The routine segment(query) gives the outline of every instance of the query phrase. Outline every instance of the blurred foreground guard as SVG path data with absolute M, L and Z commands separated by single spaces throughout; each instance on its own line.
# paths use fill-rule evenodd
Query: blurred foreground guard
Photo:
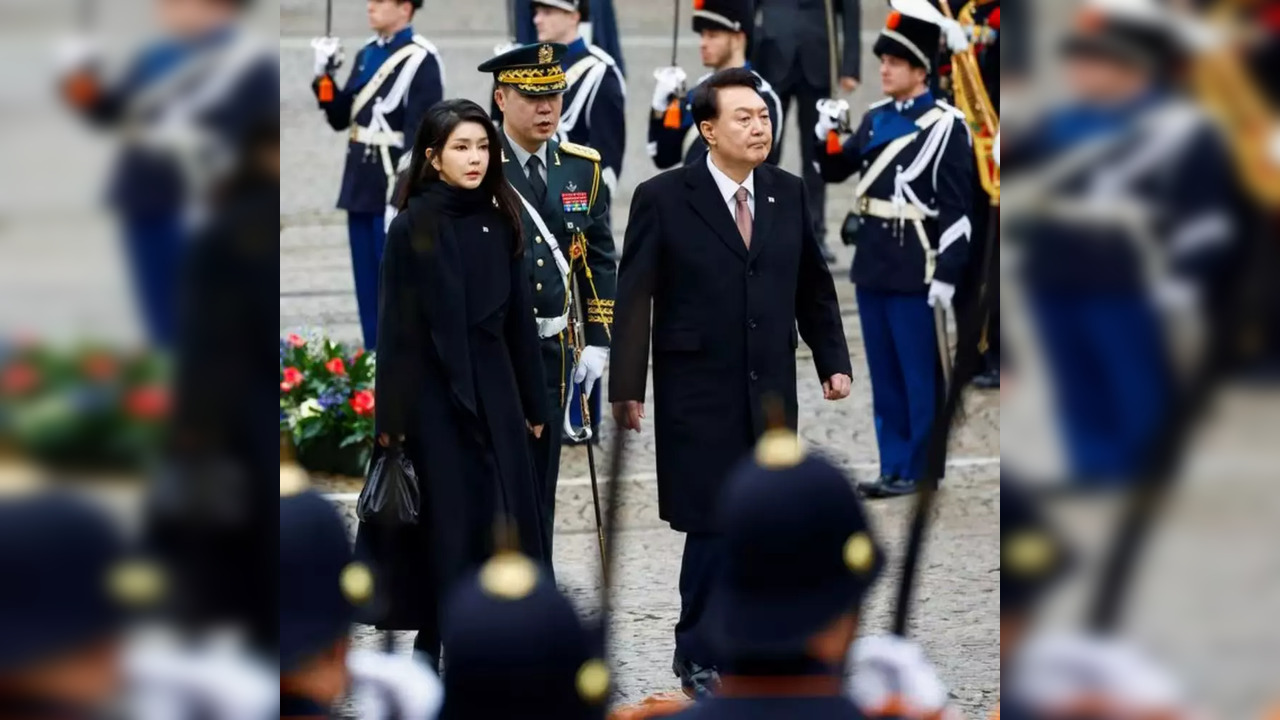
M 704 161 L 663 173 L 636 188 L 622 257 L 609 392 L 615 418 L 623 428 L 641 431 L 652 337 L 659 515 L 676 531 L 687 533 L 680 578 L 681 618 L 677 626 L 674 668 L 687 692 L 705 694 L 713 683 L 716 658 L 704 628 L 714 620 L 706 606 L 709 582 L 718 563 L 720 540 L 715 522 L 717 500 L 726 475 L 766 429 L 764 398 L 775 397 L 788 427 L 797 423 L 796 352 L 801 336 L 809 346 L 825 400 L 836 401 L 848 396 L 852 372 L 833 281 L 823 261 L 800 179 L 764 162 L 771 148 L 771 128 L 756 74 L 742 67 L 718 71 L 695 90 L 692 113 L 708 152 Z
M 612 685 L 599 629 L 586 626 L 549 576 L 529 558 L 511 550 L 503 550 L 457 584 L 445 606 L 443 636 L 448 669 L 444 676 L 446 694 L 440 720 L 603 720 Z
M 682 97 L 676 97 L 684 86 L 685 74 L 677 65 L 654 70 L 656 80 L 648 133 L 648 153 L 657 168 L 665 170 L 682 162 L 686 166 L 704 160 L 707 146 L 701 142 L 692 115 L 692 89 Z M 755 23 L 751 0 L 697 0 L 694 4 L 692 27 L 700 36 L 701 57 L 703 65 L 711 69 L 698 83 L 721 70 L 738 67 L 752 68 L 747 56 Z M 773 146 L 768 162 L 777 165 L 781 152 L 781 137 L 784 125 L 783 105 L 770 84 L 757 72 L 760 82 L 760 93 L 767 103 L 772 128 Z M 673 122 L 668 113 L 672 102 L 677 102 L 678 122 Z
M 108 200 L 122 224 L 126 253 L 145 330 L 151 343 L 166 347 L 175 340 L 177 275 L 190 234 L 207 215 L 208 193 L 232 167 L 246 131 L 263 118 L 279 116 L 279 56 L 269 52 L 238 25 L 250 0 L 188 0 L 156 4 L 159 23 L 168 37 L 143 48 L 118 80 L 109 83 L 96 72 L 99 57 L 90 39 L 71 40 L 64 49 L 64 64 L 69 72 L 65 89 L 70 103 L 97 127 L 122 130 L 123 146 L 108 187 Z
M 570 384 L 590 393 L 604 372 L 611 341 L 617 273 L 617 261 L 609 217 L 609 195 L 603 188 L 602 155 L 591 148 L 555 139 L 567 83 L 563 66 L 565 45 L 543 43 L 516 48 L 483 63 L 477 69 L 495 76 L 494 102 L 503 110 L 498 153 L 506 178 L 521 200 L 526 264 L 541 347 L 551 421 L 572 425 L 570 406 L 578 406 Z M 562 433 L 553 425 L 530 445 L 543 507 L 543 546 L 548 564 L 552 555 L 556 485 L 560 467 Z M 572 303 L 583 312 L 582 352 L 576 355 L 569 327 Z
M 364 347 L 376 348 L 379 269 L 387 227 L 394 212 L 390 208 L 396 173 L 406 167 L 412 138 L 428 108 L 443 98 L 443 65 L 437 50 L 425 37 L 415 33 L 411 23 L 424 0 L 371 0 L 368 4 L 370 22 L 375 34 L 354 56 L 353 69 L 344 86 L 337 89 L 332 75 L 343 63 L 343 52 L 337 37 L 313 38 L 314 74 L 312 89 L 329 125 L 336 131 L 348 131 L 349 139 L 337 207 L 347 212 L 349 238 Z
M 19 720 L 30 718 L 86 719 L 98 717 L 117 700 L 123 687 L 122 638 L 127 612 L 156 602 L 164 582 L 154 567 L 129 556 L 121 533 L 104 511 L 62 491 L 11 488 L 13 469 L 0 457 L 0 573 L 4 587 L 0 603 L 0 718 Z
M 936 23 L 892 11 L 875 45 L 886 99 L 872 105 L 851 138 L 832 146 L 830 134 L 842 126 L 838 113 L 828 105 L 814 128 L 819 166 L 827 182 L 841 182 L 858 172 L 854 206 L 860 215 L 857 249 L 849 277 L 855 285 L 872 388 L 881 476 L 862 487 L 871 498 L 913 494 L 925 472 L 927 444 L 941 394 L 934 307 L 951 308 L 956 288 L 965 271 L 973 229 L 971 217 L 975 163 L 969 128 L 962 112 L 933 96 L 927 85 L 942 32 Z
M 1150 458 L 1179 388 L 1178 376 L 1201 362 L 1205 349 L 1201 326 L 1223 288 L 1224 273 L 1238 248 L 1237 184 L 1220 137 L 1201 111 L 1170 88 L 1182 54 L 1167 12 L 1154 3 L 1130 3 L 1122 7 L 1096 2 L 1086 6 L 1062 49 L 1071 99 L 1004 147 L 1004 168 L 1012 177 L 1007 223 L 1019 257 L 1009 270 L 1023 286 L 1050 377 L 1069 479 L 1088 486 L 1114 485 L 1135 479 Z

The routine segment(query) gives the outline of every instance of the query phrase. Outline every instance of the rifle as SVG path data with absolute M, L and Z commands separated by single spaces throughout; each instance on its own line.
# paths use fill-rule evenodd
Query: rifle
M 678 92 L 676 96 L 671 99 L 664 114 L 663 127 L 670 129 L 679 129 L 681 125 L 682 114 L 681 107 L 681 93 Z M 671 58 L 670 66 L 675 68 L 677 60 L 680 0 L 674 0 L 673 30 Z
M 332 102 L 335 96 L 335 85 L 330 68 L 326 70 L 325 74 L 321 76 L 318 82 L 318 98 L 321 103 L 327 103 Z M 325 38 L 331 37 L 332 15 L 332 0 L 326 0 L 326 9 Z

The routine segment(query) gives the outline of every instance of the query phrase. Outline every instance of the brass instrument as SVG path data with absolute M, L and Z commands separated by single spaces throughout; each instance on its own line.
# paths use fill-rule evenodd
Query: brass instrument
M 993 146 L 999 130 L 998 109 L 994 107 L 983 81 L 979 67 L 975 50 L 972 46 L 952 56 L 952 86 L 957 107 L 963 112 L 969 123 L 973 134 L 975 155 L 978 163 L 980 181 L 989 198 L 993 207 L 998 207 L 1000 200 L 1000 171 L 994 159 Z M 975 24 L 973 15 L 981 0 L 972 0 L 960 9 L 956 19 L 962 26 L 971 27 Z M 949 3 L 944 0 L 938 3 L 945 17 L 952 18 Z
M 1191 89 L 1218 123 L 1229 143 L 1239 172 L 1246 188 L 1257 202 L 1272 210 L 1280 209 L 1280 165 L 1273 156 L 1271 146 L 1280 130 L 1280 112 L 1271 106 L 1249 74 L 1242 54 L 1233 43 L 1200 52 L 1189 66 L 1189 81 Z M 1237 4 L 1228 0 L 1218 0 L 1208 17 L 1222 28 L 1233 26 L 1236 20 L 1231 14 Z

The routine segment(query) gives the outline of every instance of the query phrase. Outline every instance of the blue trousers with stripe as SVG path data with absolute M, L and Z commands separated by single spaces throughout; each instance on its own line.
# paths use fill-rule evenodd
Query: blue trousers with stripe
M 938 357 L 932 308 L 928 306 L 925 293 L 903 293 L 885 292 L 858 287 L 856 293 L 873 394 L 873 408 L 879 453 L 881 474 L 919 480 L 924 477 L 929 433 L 936 413 L 939 385 Z
M 125 217 L 124 222 L 124 244 L 135 291 L 135 296 L 149 341 L 157 347 L 166 348 L 173 342 L 177 323 L 177 291 L 181 268 L 182 254 L 186 240 L 181 216 L 177 213 L 143 217 Z
M 379 274 L 385 240 L 385 215 L 381 213 L 364 213 L 348 212 L 349 240 L 359 316 L 365 348 L 376 348 L 377 330 Z

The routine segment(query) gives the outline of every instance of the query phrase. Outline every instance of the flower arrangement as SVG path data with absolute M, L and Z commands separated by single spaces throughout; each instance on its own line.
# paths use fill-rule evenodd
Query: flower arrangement
M 307 339 L 294 333 L 280 340 L 280 429 L 290 432 L 301 464 L 312 472 L 359 476 L 363 474 L 373 447 L 375 402 L 373 388 L 375 369 L 375 354 L 321 337 Z
M 15 345 L 0 346 L 0 435 L 20 453 L 47 466 L 76 471 L 99 472 L 138 472 L 159 450 L 171 404 L 166 357 L 154 352 L 122 350 L 93 342 L 63 348 L 26 338 Z

